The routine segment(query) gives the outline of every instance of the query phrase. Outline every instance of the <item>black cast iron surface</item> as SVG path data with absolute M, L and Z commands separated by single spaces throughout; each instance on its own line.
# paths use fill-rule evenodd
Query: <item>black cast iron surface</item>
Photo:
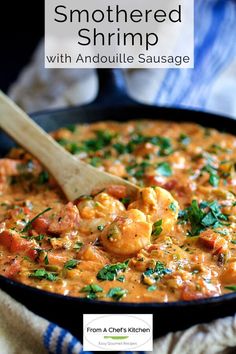
M 160 303 L 141 303 L 137 304 L 95 301 L 85 299 L 59 295 L 36 289 L 16 282 L 0 275 L 0 288 L 25 305 L 28 309 L 69 330 L 75 335 L 82 339 L 82 317 L 84 313 L 126 313 L 130 314 L 143 313 L 152 313 L 154 317 L 154 336 L 159 337 L 169 332 L 184 329 L 196 323 L 208 322 L 214 319 L 234 314 L 236 310 L 236 293 L 229 294 L 218 297 L 186 302 Z M 236 123 L 234 119 L 196 111 L 158 107 L 139 104 L 128 97 L 125 93 L 123 75 L 117 70 L 111 71 L 104 69 L 98 71 L 99 75 L 100 90 L 97 98 L 93 103 L 79 107 L 41 112 L 31 114 L 32 119 L 47 131 L 52 131 L 68 124 L 112 120 L 124 121 L 135 119 L 149 118 L 159 120 L 170 120 L 178 122 L 185 121 L 195 122 L 207 127 L 213 127 L 236 135 Z M 4 156 L 15 143 L 2 132 L 0 132 L 0 156 Z

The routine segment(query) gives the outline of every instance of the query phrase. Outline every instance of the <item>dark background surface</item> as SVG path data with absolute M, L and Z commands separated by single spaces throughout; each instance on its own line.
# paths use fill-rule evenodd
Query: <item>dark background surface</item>
M 33 52 L 40 38 L 42 38 L 44 34 L 44 1 L 42 0 L 30 1 L 24 0 L 22 1 L 10 1 L 4 2 L 4 9 L 1 3 L 1 42 L 0 65 L 0 89 L 6 92 L 10 84 L 15 81 L 22 67 L 24 67 L 30 60 Z

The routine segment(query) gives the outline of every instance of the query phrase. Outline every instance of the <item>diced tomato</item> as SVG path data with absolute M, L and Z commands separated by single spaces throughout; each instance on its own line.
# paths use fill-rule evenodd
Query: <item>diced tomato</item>
M 31 210 L 27 207 L 23 207 L 23 213 L 27 215 L 31 213 Z
M 19 175 L 19 173 L 18 166 L 19 166 L 21 162 L 20 160 L 16 160 L 5 158 L 4 159 L 0 159 L 0 175 L 5 176 L 12 176 Z
M 14 278 L 16 274 L 20 271 L 20 261 L 16 258 L 15 258 L 11 260 L 9 266 L 7 265 L 6 271 L 5 271 L 4 275 L 9 278 Z
M 177 185 L 178 183 L 179 182 L 175 179 L 171 179 L 173 180 L 170 180 L 163 185 L 163 189 L 164 188 L 169 191 L 173 190 Z
M 35 250 L 37 249 L 32 249 L 34 248 L 28 250 L 26 255 L 33 260 L 35 260 L 38 255 L 37 251 Z
M 207 230 L 203 232 L 202 232 L 199 237 L 199 242 L 206 247 L 213 251 L 213 254 L 218 254 L 227 250 L 228 246 L 228 243 L 222 236 L 218 235 L 211 230 Z
M 79 224 L 80 218 L 79 212 L 77 207 L 70 202 L 67 205 L 62 207 L 60 212 L 56 215 L 52 221 L 49 226 L 48 231 L 49 232 L 53 234 L 60 234 L 67 231 L 70 231 L 77 228 Z
M 19 253 L 23 252 L 24 253 L 32 259 L 35 259 L 37 255 L 37 251 L 33 249 L 36 247 L 34 246 L 36 246 L 34 241 L 30 241 L 22 238 L 18 233 L 14 231 L 9 231 L 7 230 L 0 233 L 0 244 L 1 244 L 7 248 L 10 252 L 15 253 Z
M 148 186 L 157 186 L 162 187 L 164 183 L 164 178 L 159 176 L 146 176 L 145 179 Z
M 48 219 L 47 219 L 44 217 L 38 217 L 37 219 L 32 222 L 32 228 L 39 234 L 43 234 L 47 233 L 49 227 L 49 223 Z
M 82 259 L 82 260 L 98 262 L 98 263 L 105 264 L 109 262 L 109 261 L 105 254 L 102 253 L 97 247 L 90 245 L 86 245 L 81 248 L 82 249 L 78 252 L 77 257 L 78 259 Z
M 8 249 L 12 248 L 11 247 L 12 239 L 11 233 L 9 231 L 5 230 L 0 233 L 0 244 L 7 248 Z
M 151 246 L 148 246 L 147 251 L 151 253 L 153 250 L 156 250 L 160 248 L 160 246 L 156 244 L 152 244 Z
M 21 219 L 24 218 L 25 215 L 28 215 L 28 217 L 31 213 L 30 209 L 27 207 L 16 207 L 18 208 L 11 209 L 7 211 L 6 215 L 6 219 L 11 220 L 12 223 L 16 222 L 16 221 Z
M 214 249 L 217 237 L 218 236 L 211 231 L 212 230 L 208 230 L 206 231 L 201 233 L 199 237 L 199 242 L 206 247 L 210 249 Z
M 68 259 L 68 255 L 60 253 L 57 253 L 53 252 L 55 253 L 48 252 L 48 260 L 50 265 L 59 265 L 59 266 L 64 264 Z
M 117 199 L 125 198 L 127 195 L 127 188 L 125 186 L 119 185 L 112 185 L 106 188 L 106 193 Z
M 182 289 L 180 296 L 180 299 L 186 301 L 196 300 L 199 299 L 203 298 L 205 296 L 202 293 L 198 292 L 193 288 L 187 285 L 185 285 Z

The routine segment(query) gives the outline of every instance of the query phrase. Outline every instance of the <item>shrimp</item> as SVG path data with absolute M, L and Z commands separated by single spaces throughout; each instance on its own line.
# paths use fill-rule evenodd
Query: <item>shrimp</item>
M 135 209 L 132 209 L 125 211 L 116 217 L 114 221 L 106 226 L 100 236 L 100 240 L 105 250 L 111 253 L 121 256 L 131 256 L 137 254 L 143 247 L 147 246 L 150 242 L 151 235 L 152 231 L 152 223 L 149 223 L 145 215 L 142 211 Z
M 235 284 L 236 280 L 236 262 L 231 262 L 227 264 L 224 269 L 221 276 L 221 279 L 224 284 L 229 285 Z
M 93 198 L 95 199 L 93 199 L 89 197 L 85 198 L 81 201 L 79 201 L 78 205 L 77 205 L 80 212 L 81 217 L 84 219 L 105 218 L 107 220 L 113 220 L 120 212 L 125 210 L 125 208 L 123 204 L 118 200 L 110 195 L 106 193 L 99 193 L 98 195 Z
M 54 215 L 50 224 L 48 228 L 48 231 L 53 234 L 59 234 L 59 235 L 71 230 L 76 230 L 78 227 L 80 219 L 79 212 L 76 206 L 74 206 L 70 201 L 68 204 L 62 207 L 59 213 Z
M 19 173 L 18 166 L 19 166 L 21 162 L 20 160 L 15 160 L 6 158 L 4 159 L 0 159 L 0 176 L 14 176 L 19 175 Z
M 80 213 L 81 219 L 79 227 L 79 231 L 87 236 L 90 235 L 91 237 L 90 241 L 95 241 L 97 236 L 96 235 L 101 233 L 98 230 L 99 226 L 102 226 L 108 223 L 113 221 L 116 217 L 118 215 L 125 210 L 123 203 L 108 194 L 103 192 L 94 197 L 94 200 L 90 197 L 86 197 L 77 204 Z
M 127 209 L 131 209 L 135 208 L 141 210 L 144 214 L 148 215 L 150 222 L 154 223 L 162 218 L 162 235 L 166 235 L 173 231 L 175 225 L 178 217 L 179 206 L 178 203 L 172 196 L 169 192 L 162 188 L 158 187 L 153 188 L 147 187 L 140 190 L 137 201 L 132 202 Z

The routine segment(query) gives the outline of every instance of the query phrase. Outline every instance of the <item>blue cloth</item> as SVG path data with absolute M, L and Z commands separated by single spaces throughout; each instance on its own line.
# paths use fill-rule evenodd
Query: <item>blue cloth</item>
M 217 86 L 216 85 L 225 72 L 232 65 L 236 65 L 236 2 L 233 0 L 195 0 L 195 69 L 172 69 L 166 70 L 161 84 L 156 93 L 155 103 L 168 106 L 183 106 L 205 110 L 209 110 L 209 100 Z M 45 332 L 44 337 L 44 345 L 49 353 L 58 354 L 67 354 L 90 353 L 84 352 L 80 341 L 65 330 L 60 328 L 56 325 L 51 323 Z M 233 94 L 236 102 L 236 90 Z M 221 107 L 222 113 L 225 113 L 225 109 Z M 230 95 L 229 90 L 225 95 Z M 217 110 L 216 106 L 213 110 Z
M 181 106 L 203 110 L 208 110 L 230 115 L 235 115 L 236 112 L 232 111 L 217 103 L 218 97 L 215 92 L 218 88 L 221 100 L 226 99 L 228 103 L 232 93 L 232 87 L 229 83 L 230 77 L 230 67 L 234 75 L 234 89 L 236 89 L 236 4 L 235 0 L 195 0 L 195 69 L 173 69 L 167 70 L 160 86 L 157 92 L 155 102 L 160 105 L 171 106 Z

